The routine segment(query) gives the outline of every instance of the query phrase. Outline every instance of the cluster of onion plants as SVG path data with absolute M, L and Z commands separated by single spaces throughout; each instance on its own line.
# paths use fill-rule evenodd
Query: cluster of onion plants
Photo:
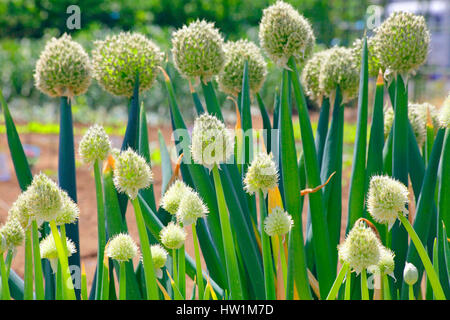
M 226 41 L 213 23 L 197 20 L 173 33 L 171 54 L 168 58 L 153 41 L 138 33 L 120 33 L 95 42 L 90 56 L 67 34 L 48 42 L 36 65 L 35 82 L 38 89 L 60 101 L 60 127 L 58 184 L 41 172 L 33 177 L 5 99 L 0 95 L 9 147 L 22 192 L 12 206 L 0 233 L 1 299 L 206 299 L 445 299 L 450 297 L 449 275 L 450 255 L 449 235 L 445 228 L 450 222 L 450 95 L 439 110 L 432 105 L 408 102 L 408 79 L 426 60 L 429 49 L 430 35 L 423 17 L 403 12 L 394 13 L 376 29 L 373 36 L 359 39 L 349 49 L 340 46 L 314 53 L 315 39 L 310 23 L 289 4 L 279 1 L 263 11 L 259 32 L 260 48 L 248 40 Z M 71 101 L 88 90 L 93 77 L 108 93 L 129 98 L 128 122 L 121 150 L 113 149 L 105 131 L 99 124 L 90 127 L 79 144 L 78 155 L 94 173 L 97 201 L 98 239 L 97 266 L 92 287 L 87 288 L 86 275 L 80 264 L 74 142 L 71 109 Z M 163 191 L 159 204 L 155 201 L 145 106 L 139 104 L 139 95 L 152 86 L 159 75 L 164 80 L 178 161 L 172 169 L 165 142 L 161 139 Z M 355 98 L 358 103 L 357 128 L 349 189 L 348 212 L 342 212 L 343 192 L 343 133 L 345 108 Z M 197 115 L 192 129 L 187 127 L 177 102 L 177 95 L 165 66 L 169 57 L 192 90 L 192 111 Z M 274 88 L 274 111 L 272 120 L 259 94 L 267 73 L 265 56 L 271 59 L 281 76 L 280 88 Z M 216 93 L 217 87 L 235 103 L 237 117 L 233 128 L 227 128 Z M 20 278 L 10 267 L 14 254 L 24 242 L 25 255 L 24 278 Z M 306 104 L 305 95 L 321 106 L 317 130 L 313 132 Z M 264 130 L 253 129 L 251 107 L 252 102 L 259 107 Z M 139 237 L 134 240 L 128 233 L 125 215 L 134 215 Z M 302 146 L 297 151 L 292 118 L 297 112 Z M 185 250 L 185 241 L 193 241 L 195 257 L 189 256 Z M 368 90 L 374 85 L 374 101 L 369 101 Z M 186 277 L 193 279 L 192 290 L 187 290 Z M 307 213 L 306 226 L 302 224 L 302 212 Z M 188 240 L 186 229 L 190 225 L 192 238 Z M 347 221 L 344 235 L 340 230 L 343 221 Z

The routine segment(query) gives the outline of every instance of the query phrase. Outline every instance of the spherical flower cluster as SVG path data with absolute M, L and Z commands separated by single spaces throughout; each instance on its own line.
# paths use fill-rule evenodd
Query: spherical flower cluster
M 172 53 L 175 66 L 182 76 L 186 78 L 200 78 L 204 81 L 208 81 L 214 76 L 219 74 L 223 67 L 225 62 L 225 56 L 223 46 L 224 42 L 219 30 L 215 28 L 213 23 L 209 23 L 203 20 L 198 20 L 189 24 L 189 26 L 185 26 L 173 33 L 172 40 Z
M 395 264 L 394 259 L 395 255 L 394 252 L 380 244 L 380 256 L 378 264 L 374 265 L 368 267 L 368 270 L 370 273 L 384 275 L 393 275 Z
M 225 65 L 218 77 L 219 88 L 225 93 L 236 96 L 241 92 L 242 87 L 245 62 L 248 61 L 248 69 L 249 85 L 251 93 L 255 94 L 260 90 L 264 82 L 267 72 L 267 65 L 261 53 L 261 50 L 254 43 L 247 40 L 240 40 L 235 42 L 229 41 L 224 45 L 225 57 Z
M 375 41 L 376 41 L 374 37 L 367 38 L 368 60 L 368 70 L 369 76 L 373 77 L 377 76 L 380 70 L 380 68 L 383 73 L 385 71 L 385 67 L 381 64 L 378 57 L 374 53 Z M 363 39 L 356 39 L 353 44 L 351 50 L 352 48 L 353 53 L 358 64 L 358 69 L 362 68 L 361 67 L 361 62 L 363 43 Z
M 303 69 L 301 78 L 302 84 L 307 95 L 313 100 L 320 103 L 319 101 L 324 94 L 320 87 L 319 77 L 320 75 L 322 65 L 323 65 L 328 57 L 329 51 L 325 50 L 317 53 L 312 56 L 307 62 Z
M 277 206 L 277 207 L 273 208 L 270 214 L 265 218 L 264 223 L 264 230 L 270 237 L 277 236 L 282 236 L 288 233 L 291 229 L 293 225 L 293 221 L 291 216 L 285 211 L 281 208 Z
M 179 249 L 184 243 L 186 239 L 186 232 L 178 225 L 172 222 L 171 221 L 168 225 L 161 230 L 160 235 L 161 243 L 166 247 L 170 249 Z
M 214 116 L 204 113 L 195 120 L 192 135 L 191 151 L 194 162 L 202 165 L 210 169 L 215 165 L 226 162 L 230 158 L 234 151 L 234 139 L 231 133 L 226 128 L 224 124 Z
M 408 195 L 409 193 L 407 187 L 400 182 L 387 176 L 373 176 L 370 181 L 367 202 L 367 209 L 375 221 L 381 223 L 387 223 L 391 227 L 395 222 L 399 214 L 407 214 L 408 212 L 405 206 L 408 202 Z
M 161 199 L 160 204 L 161 207 L 168 212 L 173 215 L 177 213 L 181 200 L 184 195 L 190 188 L 184 182 L 180 180 L 176 180 L 167 190 Z
M 168 254 L 166 250 L 160 245 L 156 244 L 151 246 L 151 254 L 154 267 L 157 277 L 160 278 L 162 277 L 162 272 L 161 268 L 163 268 L 167 260 L 167 256 Z
M 63 202 L 60 189 L 55 182 L 50 179 L 44 174 L 41 173 L 33 178 L 32 184 L 30 186 L 27 190 L 26 202 L 31 215 L 38 221 L 50 221 L 54 220 L 59 216 Z
M 363 221 L 358 221 L 350 231 L 347 236 L 344 242 L 338 246 L 338 252 L 340 260 L 349 264 L 350 268 L 358 274 L 363 270 L 368 268 L 370 266 L 378 264 L 380 256 L 380 242 L 375 233 L 370 227 L 367 227 Z
M 281 67 L 285 67 L 291 55 L 298 60 L 304 61 L 308 58 L 307 55 L 311 53 L 314 41 L 314 37 L 310 23 L 289 4 L 282 1 L 278 1 L 263 11 L 263 16 L 259 28 L 259 37 L 261 46 L 274 63 Z
M 406 262 L 403 274 L 403 279 L 405 283 L 411 286 L 415 284 L 418 280 L 418 271 L 417 269 L 412 263 Z
M 440 110 L 439 115 L 440 125 L 444 128 L 450 128 L 450 92 L 449 94 L 444 102 L 444 103 Z
M 198 193 L 194 191 L 189 189 L 187 189 L 180 202 L 176 215 L 179 222 L 183 223 L 183 226 L 187 226 L 196 222 L 197 219 L 205 217 L 208 212 L 208 209 L 203 202 Z
M 264 152 L 260 152 L 254 159 L 249 167 L 245 176 L 244 181 L 245 188 L 248 193 L 253 194 L 258 193 L 260 189 L 265 195 L 269 189 L 275 188 L 278 184 L 278 172 L 276 166 L 274 162 L 272 153 L 268 154 Z
M 119 192 L 125 193 L 132 199 L 136 198 L 139 190 L 149 187 L 152 182 L 153 176 L 151 169 L 144 158 L 139 155 L 130 148 L 125 151 L 122 151 L 115 159 L 114 176 L 113 180 L 116 188 Z
M 19 246 L 23 243 L 25 236 L 24 231 L 20 223 L 17 219 L 12 218 L 8 218 L 5 224 L 0 229 L 0 253 L 2 253 L 9 249 L 13 249 Z
M 329 48 L 328 58 L 324 60 L 319 76 L 320 90 L 327 96 L 333 97 L 338 86 L 340 87 L 344 102 L 350 100 L 356 96 L 358 91 L 360 74 L 357 60 L 353 54 L 351 49 L 342 47 L 335 47 L 330 49 Z
M 60 207 L 60 212 L 58 215 L 55 220 L 56 225 L 61 225 L 74 223 L 79 217 L 79 210 L 78 206 L 69 196 L 66 192 L 61 190 L 62 204 L 61 209 Z
M 34 219 L 34 217 L 29 209 L 29 207 L 27 203 L 27 197 L 29 193 L 30 192 L 24 191 L 26 192 L 21 193 L 17 199 L 12 205 L 8 213 L 9 218 L 18 220 L 24 230 L 29 229 L 27 228 L 31 225 L 31 221 L 35 220 Z
M 53 272 L 56 273 L 57 268 L 58 254 L 54 238 L 52 233 L 48 234 L 40 243 L 40 253 L 42 259 L 48 259 L 51 265 Z M 74 243 L 70 239 L 66 238 L 66 244 L 65 248 L 67 257 L 69 257 L 76 253 L 76 248 Z
M 105 131 L 103 127 L 96 124 L 91 126 L 81 140 L 79 146 L 79 153 L 82 159 L 86 163 L 91 164 L 97 161 L 103 161 L 108 155 L 111 149 L 111 143 L 108 136 Z
M 123 233 L 119 233 L 109 240 L 106 250 L 106 255 L 110 258 L 119 262 L 125 262 L 137 256 L 139 251 L 138 247 L 130 235 Z
M 137 74 L 139 78 L 139 91 L 141 92 L 150 88 L 155 81 L 158 70 L 164 59 L 164 54 L 160 51 L 159 47 L 140 33 L 121 32 L 117 35 L 109 36 L 103 41 L 97 41 L 94 43 L 95 47 L 92 52 L 92 56 L 94 69 L 94 76 L 103 88 L 114 95 L 121 96 L 132 97 Z
M 90 61 L 87 54 L 81 45 L 72 40 L 70 35 L 65 34 L 58 38 L 52 38 L 46 45 L 37 62 L 34 77 L 36 87 L 44 93 L 52 97 L 57 97 L 64 96 L 71 97 L 80 95 L 86 92 L 91 82 L 91 76 L 92 70 Z
M 430 34 L 423 16 L 418 16 L 411 13 L 403 12 L 394 12 L 390 17 L 381 24 L 375 31 L 374 51 L 381 64 L 386 67 L 388 73 L 398 73 L 406 75 L 413 72 L 417 69 L 426 61 L 429 50 L 430 38 Z

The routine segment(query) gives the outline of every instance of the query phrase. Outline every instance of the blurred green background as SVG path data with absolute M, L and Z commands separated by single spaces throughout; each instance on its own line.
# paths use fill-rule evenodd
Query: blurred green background
M 9 0 L 0 2 L 0 85 L 16 117 L 25 120 L 35 119 L 44 122 L 53 122 L 55 115 L 56 101 L 45 96 L 35 89 L 33 83 L 33 72 L 35 63 L 47 40 L 53 36 L 58 36 L 65 32 L 69 33 L 90 52 L 94 39 L 103 39 L 108 33 L 116 33 L 122 30 L 130 30 L 142 32 L 157 43 L 167 54 L 170 49 L 171 32 L 183 25 L 198 18 L 214 21 L 227 40 L 247 38 L 258 43 L 258 25 L 262 15 L 262 10 L 275 1 L 264 0 L 158 0 L 136 1 L 122 0 L 118 1 L 92 0 L 69 1 L 65 0 Z M 318 49 L 335 45 L 351 45 L 354 39 L 363 36 L 368 7 L 374 3 L 382 7 L 388 4 L 388 0 L 371 1 L 367 0 L 287 0 L 312 23 L 317 40 Z M 106 94 L 94 81 L 87 94 L 76 98 L 74 105 L 74 115 L 76 120 L 83 122 L 91 122 L 107 118 L 109 122 L 120 121 L 126 113 L 125 100 Z M 167 114 L 167 102 L 164 88 L 159 81 L 154 87 L 142 96 L 145 105 L 155 116 Z M 179 77 L 169 62 L 168 66 L 181 106 L 191 107 L 192 105 L 187 83 Z M 274 66 L 269 63 L 269 75 L 261 93 L 269 109 L 272 104 L 274 89 L 279 82 L 279 72 L 274 71 Z M 81 10 L 81 28 L 77 30 L 69 30 L 66 25 L 68 17 L 67 8 L 75 3 Z M 225 107 L 231 107 L 230 101 L 225 102 L 225 96 L 221 95 L 220 99 L 224 102 Z M 420 97 L 420 90 L 416 86 L 415 90 Z

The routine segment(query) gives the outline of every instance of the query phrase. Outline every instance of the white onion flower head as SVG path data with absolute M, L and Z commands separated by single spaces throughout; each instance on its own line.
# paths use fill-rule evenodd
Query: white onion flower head
M 47 222 L 54 220 L 59 216 L 63 202 L 60 189 L 55 182 L 42 173 L 34 177 L 31 185 L 27 190 L 26 202 L 28 206 L 28 209 L 33 217 L 35 217 L 38 222 L 46 221 Z
M 275 64 L 281 67 L 286 67 L 288 60 L 292 56 L 299 62 L 304 62 L 312 51 L 311 42 L 315 41 L 310 23 L 297 11 L 289 4 L 282 1 L 277 1 L 276 3 L 263 10 L 263 16 L 259 28 L 259 38 L 262 48 Z
M 450 128 L 450 92 L 439 111 L 439 115 L 440 125 L 444 128 Z
M 9 218 L 6 222 L 0 229 L 0 254 L 8 250 L 11 250 L 19 246 L 23 243 L 25 236 L 24 231 L 20 223 L 17 219 L 13 218 Z
M 40 243 L 40 253 L 42 259 L 48 259 L 51 265 L 53 272 L 56 273 L 57 269 L 58 258 L 58 254 L 54 238 L 52 233 L 48 234 Z M 66 244 L 65 248 L 67 257 L 69 257 L 76 253 L 76 248 L 74 243 L 70 239 L 66 238 Z
M 377 223 L 388 224 L 389 228 L 394 224 L 399 214 L 409 214 L 405 206 L 408 202 L 408 197 L 409 193 L 407 187 L 399 181 L 387 176 L 380 176 L 376 175 L 371 178 L 368 194 L 367 203 L 367 208 L 370 214 Z
M 278 184 L 278 172 L 276 166 L 274 162 L 272 153 L 268 154 L 264 152 L 260 152 L 251 163 L 249 167 L 245 176 L 244 181 L 245 188 L 248 193 L 253 194 L 258 193 L 260 189 L 265 195 L 270 189 L 275 188 Z
M 108 92 L 117 96 L 122 96 L 131 97 L 133 94 L 137 73 L 139 73 L 139 93 L 151 88 L 154 83 L 160 67 L 164 60 L 164 55 L 156 44 L 140 33 L 122 32 L 116 35 L 108 36 L 104 41 L 95 41 L 92 55 L 94 70 L 94 76 L 101 86 Z
M 391 275 L 393 278 L 393 274 L 395 266 L 394 258 L 395 256 L 394 252 L 380 244 L 380 256 L 378 264 L 374 265 L 368 267 L 368 271 L 373 274 L 387 275 Z
M 139 155 L 130 148 L 125 151 L 122 151 L 115 159 L 114 176 L 113 180 L 116 188 L 119 192 L 126 193 L 133 201 L 137 196 L 139 190 L 149 187 L 153 180 L 153 174 L 145 159 Z
M 273 208 L 270 214 L 268 214 L 264 221 L 264 230 L 268 235 L 272 237 L 277 236 L 282 236 L 288 233 L 291 229 L 293 225 L 293 221 L 292 217 L 288 213 L 278 206 Z
M 418 271 L 417 269 L 412 263 L 406 262 L 403 274 L 403 280 L 404 280 L 406 284 L 411 285 L 409 286 L 416 284 L 416 283 L 418 280 Z
M 163 268 L 166 263 L 168 254 L 166 250 L 160 245 L 156 244 L 151 246 L 151 254 L 154 268 L 156 272 L 156 274 L 158 278 L 162 278 L 162 272 L 161 268 Z
M 178 249 L 182 247 L 186 239 L 186 233 L 183 228 L 176 224 L 172 222 L 171 221 L 168 225 L 161 230 L 160 235 L 161 243 L 166 247 L 169 249 Z
M 139 250 L 137 245 L 130 235 L 123 233 L 119 233 L 109 240 L 106 250 L 106 255 L 110 258 L 119 262 L 125 262 L 130 260 L 139 255 Z
M 81 140 L 79 146 L 79 153 L 83 161 L 88 164 L 92 164 L 96 161 L 104 161 L 110 152 L 111 148 L 111 144 L 110 140 L 103 127 L 99 125 L 95 124 L 89 128 Z
M 62 204 L 61 209 L 60 207 L 60 212 L 56 218 L 55 221 L 56 225 L 61 225 L 75 223 L 78 218 L 80 213 L 78 205 L 75 203 L 65 191 L 61 190 Z
M 406 75 L 413 73 L 426 61 L 428 55 L 430 42 L 430 33 L 426 24 L 425 17 L 406 12 L 394 12 L 391 16 L 382 23 L 375 31 L 374 51 L 381 64 L 386 67 L 386 73 L 390 73 Z
M 201 78 L 204 82 L 208 81 L 214 76 L 219 74 L 223 67 L 225 62 L 225 56 L 223 47 L 224 41 L 218 29 L 214 27 L 214 24 L 203 20 L 196 20 L 187 26 L 185 25 L 172 34 L 172 54 L 175 66 L 182 76 L 186 78 Z
M 313 100 L 317 102 L 323 97 L 324 93 L 320 87 L 319 77 L 322 65 L 328 57 L 329 52 L 328 50 L 324 50 L 314 54 L 306 63 L 303 69 L 301 77 L 302 84 L 306 94 Z
M 17 199 L 12 205 L 8 212 L 8 217 L 12 219 L 17 219 L 20 223 L 23 229 L 26 230 L 28 229 L 34 219 L 34 218 L 27 202 L 27 199 L 29 192 L 28 190 L 23 192 L 19 195 Z
M 384 73 L 385 67 L 380 63 L 379 58 L 375 55 L 374 50 L 376 38 L 372 37 L 367 37 L 368 61 L 368 72 L 369 76 L 373 77 L 377 76 L 380 70 Z M 362 52 L 363 44 L 363 39 L 357 39 L 353 42 L 352 49 L 353 53 L 358 64 L 358 69 L 362 68 L 361 67 Z
M 328 50 L 327 59 L 324 59 L 320 72 L 319 81 L 320 89 L 325 95 L 333 98 L 337 88 L 339 86 L 341 90 L 344 103 L 345 102 L 355 98 L 358 92 L 360 74 L 357 60 L 353 54 L 351 49 L 342 47 L 334 47 Z
M 375 232 L 362 221 L 358 221 L 350 231 L 347 236 L 344 242 L 338 246 L 339 259 L 343 262 L 347 262 L 352 270 L 353 270 L 358 274 L 363 270 L 373 265 L 377 265 L 380 257 L 380 242 Z
M 210 169 L 217 165 L 224 163 L 231 157 L 234 151 L 234 137 L 221 121 L 214 116 L 204 113 L 195 120 L 192 135 L 191 151 L 194 162 L 202 165 Z
M 253 42 L 246 40 L 240 40 L 236 41 L 229 41 L 224 45 L 225 57 L 225 64 L 223 70 L 218 76 L 218 81 L 219 87 L 224 93 L 236 96 L 241 92 L 243 80 L 243 74 L 246 60 L 248 63 L 248 67 L 249 87 L 252 94 L 258 93 L 264 83 L 267 73 L 267 65 L 261 52 L 260 48 L 256 46 Z
M 184 196 L 191 188 L 184 183 L 184 182 L 180 180 L 176 180 L 166 191 L 161 199 L 160 204 L 161 207 L 172 215 L 176 214 L 181 201 Z
M 51 97 L 59 97 L 64 96 L 71 97 L 80 95 L 86 92 L 91 82 L 92 67 L 88 55 L 80 44 L 72 40 L 70 35 L 65 33 L 59 38 L 54 38 L 48 41 L 37 62 L 34 75 L 35 84 L 38 89 L 45 94 Z
M 178 222 L 182 222 L 184 227 L 196 223 L 197 219 L 205 217 L 208 212 L 208 209 L 198 194 L 198 193 L 192 190 L 187 190 L 187 191 L 182 198 L 178 209 L 176 214 Z

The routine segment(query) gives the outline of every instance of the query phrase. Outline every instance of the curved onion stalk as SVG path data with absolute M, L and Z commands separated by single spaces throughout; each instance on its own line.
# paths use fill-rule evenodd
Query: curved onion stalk
M 98 239 L 97 267 L 96 282 L 96 299 L 100 301 L 101 295 L 101 291 L 103 280 L 103 261 L 104 253 L 106 242 L 105 217 L 104 212 L 104 202 L 103 196 L 101 174 L 98 160 L 95 160 L 94 165 L 94 171 L 96 191 L 97 207 L 97 217 Z
M 267 300 L 275 300 L 276 296 L 274 278 L 274 272 L 273 263 L 270 245 L 270 241 L 269 237 L 264 230 L 264 220 L 267 215 L 267 209 L 264 194 L 260 189 L 259 193 L 260 217 L 259 216 L 262 244 L 263 262 L 264 268 L 265 290 Z
M 341 268 L 326 298 L 326 300 L 335 300 L 338 292 L 340 288 L 345 276 L 348 274 L 349 266 L 347 262 L 345 262 Z

